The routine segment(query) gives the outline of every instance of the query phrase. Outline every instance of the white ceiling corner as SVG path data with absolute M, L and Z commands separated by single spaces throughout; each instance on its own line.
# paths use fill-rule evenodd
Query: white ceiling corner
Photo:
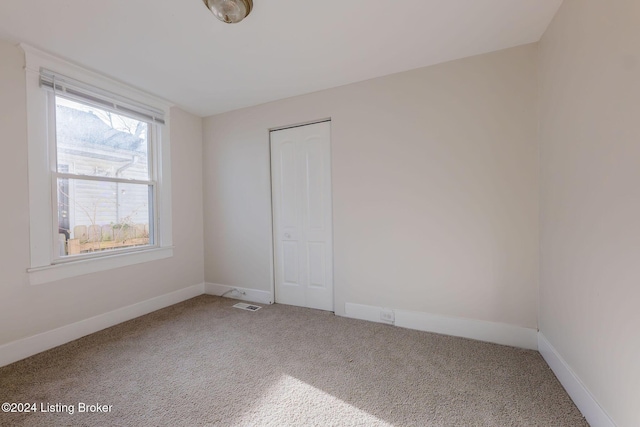
M 538 41 L 560 6 L 562 0 L 405 0 L 398 2 L 383 0 L 330 0 L 316 1 L 284 0 L 254 0 L 254 11 L 242 23 L 231 25 L 220 22 L 206 9 L 201 0 L 113 0 L 99 3 L 83 0 L 1 0 L 0 5 L 0 37 L 14 41 L 27 43 L 171 101 L 200 116 L 205 116 L 465 57 Z

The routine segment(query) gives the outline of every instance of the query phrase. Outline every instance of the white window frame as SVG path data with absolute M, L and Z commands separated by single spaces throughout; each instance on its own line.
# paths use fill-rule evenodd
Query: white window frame
M 148 126 L 147 142 L 148 158 L 148 179 L 144 181 L 113 177 L 99 177 L 58 171 L 57 155 L 58 151 L 56 132 L 57 120 L 49 120 L 49 153 L 54 153 L 49 158 L 51 178 L 52 210 L 52 230 L 53 258 L 51 264 L 57 264 L 75 261 L 86 258 L 94 258 L 121 253 L 144 250 L 159 247 L 158 243 L 157 187 L 157 173 L 160 169 L 157 161 L 157 154 L 159 150 L 157 142 L 161 136 L 162 130 L 159 125 L 149 120 L 145 120 Z M 140 184 L 150 186 L 153 194 L 152 199 L 153 203 L 150 207 L 151 217 L 150 228 L 152 244 L 118 249 L 112 249 L 107 252 L 94 252 L 69 256 L 70 255 L 59 255 L 59 246 L 58 217 L 57 210 L 59 202 L 58 195 L 58 178 L 77 180 Z M 121 112 L 113 110 L 87 102 L 79 97 L 69 97 L 62 93 L 52 90 L 47 94 L 48 112 L 50 118 L 56 118 L 56 98 L 59 97 L 86 105 L 121 114 Z M 84 92 L 92 96 L 90 89 L 84 88 Z M 58 76 L 63 79 L 67 76 Z
M 30 223 L 30 266 L 27 270 L 30 284 L 42 284 L 82 275 L 170 257 L 173 253 L 171 209 L 171 181 L 169 112 L 171 105 L 165 101 L 88 70 L 26 45 L 20 45 L 25 53 L 25 58 L 28 135 L 28 156 Z M 53 192 L 58 188 L 53 184 L 52 162 L 55 157 L 55 142 L 51 130 L 55 127 L 48 121 L 55 118 L 51 113 L 53 93 L 40 87 L 40 74 L 43 69 L 50 70 L 95 88 L 151 107 L 164 113 L 165 124 L 161 128 L 157 125 L 152 139 L 155 174 L 155 222 L 157 227 L 154 244 L 125 251 L 108 251 L 88 257 L 71 257 L 60 261 L 55 252 L 58 237 L 54 227 L 57 223 L 53 209 L 56 196 Z

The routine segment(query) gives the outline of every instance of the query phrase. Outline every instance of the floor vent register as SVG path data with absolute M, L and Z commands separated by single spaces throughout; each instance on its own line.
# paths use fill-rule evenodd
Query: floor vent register
M 232 306 L 235 308 L 237 308 L 249 311 L 256 311 L 263 307 L 244 303 L 238 303 Z

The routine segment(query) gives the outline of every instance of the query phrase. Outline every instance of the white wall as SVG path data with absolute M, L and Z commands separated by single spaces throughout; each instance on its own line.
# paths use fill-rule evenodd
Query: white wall
M 173 258 L 36 286 L 28 284 L 26 270 L 29 266 L 29 211 L 28 194 L 26 96 L 23 53 L 20 49 L 5 41 L 0 40 L 0 141 L 3 161 L 0 170 L 0 182 L 3 188 L 0 215 L 0 345 L 66 325 L 203 282 L 202 191 L 202 120 L 176 108 L 171 109 L 171 122 L 173 193 L 173 229 L 175 249 Z
M 640 426 L 640 192 L 640 3 L 636 0 L 566 0 L 540 43 L 541 115 L 541 251 L 540 330 L 618 426 Z
M 205 118 L 204 150 L 205 230 L 205 278 L 208 282 L 271 291 L 272 275 L 269 152 L 268 128 L 332 117 L 332 146 L 336 312 L 343 315 L 345 302 L 410 310 L 498 322 L 532 328 L 537 328 L 538 238 L 537 45 L 528 45 L 429 67 Z

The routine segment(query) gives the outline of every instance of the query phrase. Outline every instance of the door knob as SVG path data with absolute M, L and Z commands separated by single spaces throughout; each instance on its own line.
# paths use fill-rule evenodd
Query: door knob
M 284 236 L 285 238 L 289 238 L 292 236 L 288 233 L 285 233 Z

